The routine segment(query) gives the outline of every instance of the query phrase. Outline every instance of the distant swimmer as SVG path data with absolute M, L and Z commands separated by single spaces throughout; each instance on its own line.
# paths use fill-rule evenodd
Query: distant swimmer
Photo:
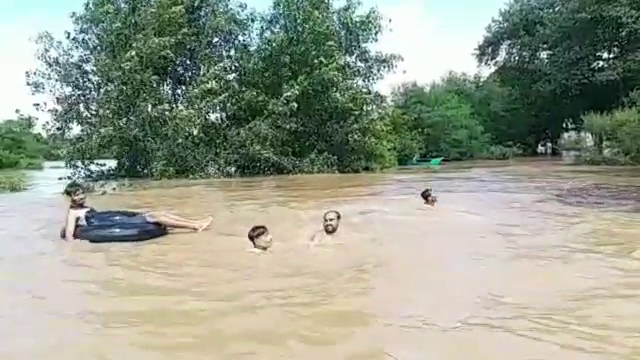
M 272 237 L 267 227 L 263 225 L 255 225 L 249 230 L 248 235 L 248 239 L 252 244 L 253 248 L 248 250 L 254 252 L 264 252 L 270 249 L 273 243 Z
M 336 235 L 340 225 L 341 219 L 341 214 L 336 210 L 329 210 L 323 214 L 323 229 L 319 230 L 311 236 L 311 243 L 318 243 L 324 240 L 328 240 Z
M 437 202 L 437 198 L 433 195 L 432 190 L 431 188 L 426 188 L 428 189 L 423 190 L 420 195 L 426 205 L 434 207 Z

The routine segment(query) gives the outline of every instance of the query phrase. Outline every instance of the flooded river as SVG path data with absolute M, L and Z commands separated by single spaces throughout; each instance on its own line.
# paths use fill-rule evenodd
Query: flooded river
M 640 169 L 584 169 L 547 162 L 518 163 L 507 167 L 469 167 L 444 171 L 416 170 L 374 175 L 328 175 L 170 183 L 130 192 L 92 198 L 92 206 L 103 209 L 149 209 L 170 211 L 190 217 L 215 216 L 211 230 L 201 233 L 181 233 L 140 244 L 96 245 L 55 241 L 65 213 L 58 168 L 33 174 L 34 186 L 28 192 L 0 196 L 0 359 L 59 360 L 164 359 L 353 359 L 446 360 L 493 359 L 525 360 L 640 359 Z M 322 213 L 330 208 L 342 211 L 343 221 L 339 231 L 345 241 L 309 249 L 307 238 L 320 227 Z M 256 223 L 269 226 L 276 242 L 271 254 L 248 253 L 247 230 Z M 441 200 L 436 209 L 423 209 L 418 194 L 428 184 Z

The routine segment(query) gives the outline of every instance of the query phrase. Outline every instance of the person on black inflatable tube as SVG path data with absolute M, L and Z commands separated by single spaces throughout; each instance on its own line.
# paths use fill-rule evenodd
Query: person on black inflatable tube
M 76 239 L 74 235 L 77 227 L 87 225 L 85 215 L 94 209 L 86 205 L 86 195 L 82 186 L 76 182 L 72 182 L 65 187 L 64 194 L 70 198 L 70 205 L 67 214 L 64 229 L 64 239 L 68 241 Z M 212 218 L 208 217 L 199 221 L 188 220 L 180 217 L 158 212 L 150 212 L 146 213 L 139 213 L 140 221 L 159 224 L 168 228 L 178 228 L 191 229 L 197 232 L 204 230 L 210 225 Z

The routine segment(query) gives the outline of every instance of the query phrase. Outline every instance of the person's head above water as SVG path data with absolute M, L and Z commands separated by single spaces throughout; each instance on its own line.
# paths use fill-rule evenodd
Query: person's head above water
M 267 227 L 263 225 L 255 225 L 249 230 L 248 234 L 248 238 L 251 243 L 255 249 L 263 250 L 264 251 L 269 249 L 272 245 L 272 237 Z
M 73 181 L 65 186 L 63 193 L 65 196 L 69 197 L 72 205 L 79 206 L 84 205 L 86 198 L 84 188 L 79 182 Z
M 426 189 L 422 191 L 420 195 L 423 200 L 424 200 L 425 204 L 432 206 L 435 206 L 437 199 L 432 193 L 432 189 L 430 188 L 426 188 Z
M 330 210 L 325 212 L 323 216 L 323 229 L 326 234 L 330 235 L 336 233 L 339 227 L 341 219 L 341 213 L 335 210 Z

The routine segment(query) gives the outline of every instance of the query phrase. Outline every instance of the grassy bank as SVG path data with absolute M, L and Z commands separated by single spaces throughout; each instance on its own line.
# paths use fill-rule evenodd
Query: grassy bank
M 0 192 L 17 192 L 26 190 L 28 183 L 27 175 L 20 171 L 22 170 L 42 170 L 44 167 L 44 160 L 37 158 L 29 158 L 13 154 L 0 150 Z
M 21 172 L 0 172 L 0 192 L 17 192 L 22 191 L 27 189 L 28 180 L 26 175 Z

